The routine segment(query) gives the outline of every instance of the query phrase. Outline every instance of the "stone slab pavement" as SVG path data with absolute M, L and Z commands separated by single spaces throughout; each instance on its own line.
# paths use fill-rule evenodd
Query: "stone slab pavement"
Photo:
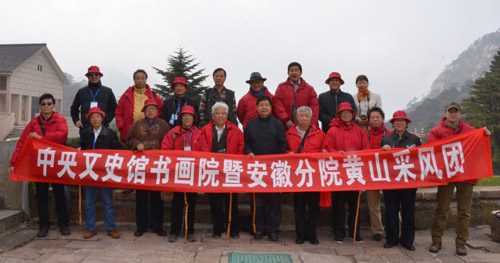
M 242 233 L 239 239 L 212 238 L 210 229 L 196 229 L 196 242 L 188 243 L 179 240 L 175 243 L 168 243 L 166 237 L 160 237 L 151 232 L 146 233 L 141 237 L 134 237 L 134 227 L 128 226 L 119 226 L 118 230 L 122 233 L 122 237 L 118 239 L 112 239 L 101 229 L 97 236 L 87 240 L 83 238 L 85 231 L 84 226 L 71 226 L 72 234 L 68 236 L 61 236 L 57 228 L 53 227 L 46 238 L 42 239 L 33 238 L 37 231 L 37 226 L 33 224 L 25 224 L 0 234 L 0 262 L 61 262 L 78 263 L 101 262 L 123 262 L 146 263 L 161 262 L 228 263 L 230 252 L 269 254 L 290 254 L 294 263 L 355 262 L 500 262 L 500 243 L 491 241 L 489 226 L 481 226 L 470 229 L 470 239 L 467 244 L 468 256 L 456 256 L 455 251 L 454 240 L 455 236 L 454 229 L 447 230 L 443 239 L 443 249 L 437 254 L 427 252 L 430 244 L 430 230 L 421 230 L 416 233 L 416 251 L 409 251 L 400 247 L 388 249 L 383 248 L 384 241 L 378 242 L 371 240 L 371 232 L 365 229 L 361 233 L 365 241 L 354 246 L 346 239 L 343 244 L 334 243 L 331 231 L 326 228 L 318 230 L 319 245 L 313 245 L 307 242 L 301 245 L 295 245 L 295 234 L 293 230 L 286 230 L 281 233 L 279 242 L 272 242 L 265 238 L 261 240 L 255 240 L 247 233 Z

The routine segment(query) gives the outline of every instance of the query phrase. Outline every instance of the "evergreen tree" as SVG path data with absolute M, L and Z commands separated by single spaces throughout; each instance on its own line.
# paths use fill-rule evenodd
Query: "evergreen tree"
M 492 73 L 495 72 L 500 73 L 500 48 L 497 53 L 494 57 L 492 63 L 491 61 L 490 70 Z
M 195 63 L 195 59 L 180 47 L 179 50 L 174 52 L 174 55 L 170 55 L 167 60 L 168 62 L 168 66 L 166 70 L 162 70 L 153 66 L 158 74 L 162 75 L 162 79 L 167 84 L 154 84 L 158 88 L 154 90 L 163 98 L 166 99 L 174 95 L 170 88 L 175 77 L 184 77 L 186 80 L 190 88 L 187 94 L 198 101 L 201 99 L 201 95 L 207 87 L 202 84 L 209 75 L 203 75 L 204 69 L 197 69 L 200 63 Z

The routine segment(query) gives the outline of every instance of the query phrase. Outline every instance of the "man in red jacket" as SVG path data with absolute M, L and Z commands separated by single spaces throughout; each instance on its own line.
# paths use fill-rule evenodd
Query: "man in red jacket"
M 158 113 L 158 117 L 161 117 L 161 110 L 163 106 L 163 103 L 160 97 L 155 93 L 153 93 L 150 87 L 146 82 L 148 77 L 146 71 L 139 69 L 133 73 L 134 86 L 129 87 L 120 98 L 116 109 L 115 116 L 117 125 L 120 132 L 120 138 L 122 143 L 125 143 L 128 132 L 134 122 L 145 119 L 144 112 L 142 111 L 145 101 L 149 99 L 155 99 L 159 108 Z
M 446 185 L 438 186 L 437 199 L 437 207 L 435 213 L 431 231 L 432 239 L 432 243 L 428 251 L 436 253 L 442 248 L 442 236 L 446 226 L 447 216 L 453 193 L 455 188 L 457 189 L 456 196 L 458 217 L 456 227 L 456 254 L 462 256 L 467 255 L 467 251 L 465 245 L 468 238 L 468 234 L 470 219 L 470 213 L 473 195 L 473 187 L 477 182 L 477 180 L 469 180 L 460 182 L 453 182 Z M 449 102 L 445 108 L 445 117 L 441 119 L 441 123 L 432 129 L 428 137 L 427 142 L 431 142 L 439 139 L 474 130 L 472 126 L 462 121 L 460 118 L 462 110 L 460 105 L 455 102 Z M 491 134 L 486 128 L 486 136 Z
M 264 81 L 268 80 L 262 77 L 259 72 L 254 72 L 250 74 L 250 79 L 246 81 L 250 86 L 249 92 L 240 99 L 238 103 L 237 109 L 237 113 L 238 119 L 243 126 L 244 131 L 248 122 L 252 119 L 258 117 L 257 108 L 256 102 L 260 96 L 266 96 L 273 99 L 273 95 L 271 94 L 266 86 L 264 86 Z
M 296 62 L 293 62 L 288 65 L 288 79 L 279 85 L 276 91 L 273 101 L 274 106 L 273 111 L 276 118 L 283 122 L 287 131 L 292 125 L 297 123 L 296 118 L 296 110 L 302 106 L 308 106 L 313 110 L 313 115 L 311 125 L 318 125 L 319 109 L 319 104 L 316 92 L 312 86 L 307 83 L 301 78 L 302 68 L 300 64 Z
M 52 94 L 44 94 L 39 98 L 40 115 L 32 119 L 25 128 L 17 144 L 10 161 L 9 174 L 13 173 L 15 164 L 23 147 L 26 140 L 34 137 L 39 138 L 60 144 L 66 143 L 68 130 L 66 119 L 54 111 L 55 105 L 55 100 Z M 36 236 L 42 238 L 46 236 L 48 232 L 50 223 L 49 204 L 49 183 L 35 182 L 36 192 L 37 206 L 39 217 L 39 225 L 40 229 Z M 59 226 L 59 230 L 62 235 L 70 235 L 70 231 L 68 227 L 69 220 L 67 210 L 67 203 L 64 191 L 64 185 L 52 183 L 52 187 L 55 200 L 55 208 L 57 216 L 57 223 Z

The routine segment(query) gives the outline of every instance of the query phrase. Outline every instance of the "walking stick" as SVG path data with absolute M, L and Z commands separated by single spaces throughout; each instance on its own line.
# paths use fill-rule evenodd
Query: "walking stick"
M 185 210 L 185 218 L 184 222 L 185 226 L 185 231 L 184 242 L 187 242 L 188 224 L 188 208 L 189 206 L 187 200 L 187 195 L 185 191 L 184 193 Z
M 257 233 L 256 228 L 255 220 L 256 214 L 256 204 L 255 193 L 253 193 L 253 207 L 252 220 L 253 230 L 255 234 Z
M 231 220 L 232 208 L 232 193 L 230 193 L 229 211 L 229 214 L 227 230 L 226 240 L 228 240 L 230 235 Z
M 81 227 L 82 223 L 82 205 L 81 190 L 81 185 L 79 185 L 79 224 Z
M 357 228 L 359 212 L 359 206 L 361 194 L 361 191 L 359 191 L 358 194 L 357 204 L 356 213 L 355 222 L 354 231 L 353 242 L 353 246 L 355 246 L 356 242 Z

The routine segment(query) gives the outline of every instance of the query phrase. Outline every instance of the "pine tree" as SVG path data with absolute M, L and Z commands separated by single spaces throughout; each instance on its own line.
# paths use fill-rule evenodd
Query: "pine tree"
M 170 88 L 175 77 L 184 77 L 186 80 L 190 88 L 186 95 L 188 95 L 199 101 L 204 90 L 208 88 L 202 84 L 209 75 L 203 75 L 204 69 L 197 70 L 200 63 L 195 63 L 195 59 L 180 47 L 179 50 L 174 52 L 174 55 L 170 55 L 167 60 L 168 62 L 168 66 L 166 70 L 162 70 L 153 66 L 158 74 L 162 75 L 162 79 L 167 84 L 154 84 L 158 88 L 154 90 L 163 98 L 166 99 L 174 95 Z
M 493 58 L 493 62 L 492 60 L 490 67 L 490 72 L 495 72 L 500 73 L 500 48 L 497 53 Z

